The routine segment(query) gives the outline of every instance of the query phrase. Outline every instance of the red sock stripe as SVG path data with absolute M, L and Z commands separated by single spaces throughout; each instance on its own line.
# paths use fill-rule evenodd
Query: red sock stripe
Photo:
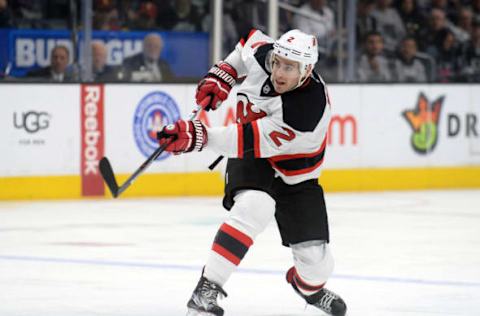
M 214 243 L 212 247 L 212 250 L 216 252 L 220 255 L 228 260 L 234 264 L 238 266 L 241 261 L 242 260 L 223 247 L 216 243 Z
M 249 247 L 253 244 L 253 240 L 248 236 L 235 228 L 225 223 L 220 227 L 220 231 L 221 230 L 239 241 L 247 247 Z
M 304 290 L 309 291 L 317 291 L 323 288 L 325 284 L 325 283 L 322 284 L 317 286 L 311 285 L 302 280 L 295 268 L 294 272 L 293 279 L 297 286 L 298 287 Z

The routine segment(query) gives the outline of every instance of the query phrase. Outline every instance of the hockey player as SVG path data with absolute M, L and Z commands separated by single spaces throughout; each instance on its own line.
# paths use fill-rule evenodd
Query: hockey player
M 274 216 L 277 222 L 283 245 L 291 248 L 294 265 L 286 272 L 286 278 L 296 292 L 310 304 L 331 315 L 339 316 L 346 314 L 346 305 L 340 297 L 324 287 L 333 270 L 333 260 L 329 247 L 329 230 L 323 191 L 318 182 L 327 140 L 326 136 L 330 118 L 330 106 L 325 83 L 313 70 L 318 57 L 316 38 L 293 29 L 274 41 L 259 30 L 252 30 L 249 35 L 241 40 L 227 58 L 213 67 L 197 87 L 196 100 L 205 110 L 216 110 L 227 97 L 238 78 L 245 77 L 237 92 L 237 123 L 224 127 L 206 128 L 199 120 L 187 121 L 181 120 L 164 128 L 158 135 L 160 144 L 170 143 L 166 149 L 177 154 L 193 151 L 199 151 L 206 147 L 228 157 L 223 204 L 230 212 L 228 219 L 221 225 L 215 237 L 211 251 L 199 281 L 188 303 L 189 315 L 223 315 L 225 311 L 218 305 L 217 297 L 228 295 L 222 288 L 257 238 Z

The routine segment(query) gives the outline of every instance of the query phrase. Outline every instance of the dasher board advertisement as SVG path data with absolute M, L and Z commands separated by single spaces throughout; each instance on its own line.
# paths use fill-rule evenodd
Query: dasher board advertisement
M 331 85 L 328 90 L 332 105 L 332 119 L 330 124 L 325 169 L 385 168 L 459 166 L 480 165 L 480 90 L 471 85 L 454 86 L 408 85 Z M 194 106 L 195 85 L 114 86 L 109 84 L 106 88 L 106 128 L 107 140 L 106 151 L 112 158 L 112 164 L 122 172 L 127 172 L 153 152 L 157 145 L 155 135 L 162 127 L 180 118 L 186 118 Z M 207 149 L 203 152 L 177 156 L 164 153 L 148 172 L 182 172 L 205 171 L 209 163 L 217 156 Z M 235 122 L 236 102 L 234 89 L 229 98 L 218 111 L 201 112 L 199 119 L 209 126 L 223 126 Z
M 82 118 L 82 104 L 92 111 L 80 93 L 86 87 L 78 84 L 57 84 L 34 85 L 1 84 L 0 91 L 2 102 L 0 109 L 0 124 L 2 128 L 0 135 L 0 177 L 67 175 L 80 176 L 83 158 L 84 166 L 93 166 L 102 153 L 109 157 L 115 170 L 126 175 L 134 170 L 157 148 L 156 133 L 166 125 L 182 118 L 187 118 L 194 107 L 195 85 L 136 85 L 114 84 L 102 86 L 102 99 L 94 105 L 105 109 L 101 116 L 91 117 L 92 113 L 87 111 Z M 480 89 L 474 85 L 330 85 L 328 89 L 332 105 L 332 114 L 324 169 L 400 168 L 474 166 L 480 165 Z M 207 166 L 218 156 L 207 149 L 202 152 L 176 156 L 164 152 L 146 173 L 177 173 L 208 172 Z M 236 106 L 235 89 L 230 97 L 218 111 L 201 112 L 198 118 L 207 126 L 224 126 L 235 122 Z M 102 139 L 94 137 L 97 127 L 102 127 Z
M 35 176 L 79 174 L 80 156 L 80 127 L 79 110 L 80 92 L 79 85 L 33 85 L 1 84 L 0 89 L 1 102 L 0 109 L 0 124 L 1 128 L 0 139 L 0 176 Z

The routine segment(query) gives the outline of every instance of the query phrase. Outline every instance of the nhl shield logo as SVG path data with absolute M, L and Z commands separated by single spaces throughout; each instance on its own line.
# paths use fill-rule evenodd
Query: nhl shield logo
M 271 89 L 269 85 L 268 84 L 268 83 L 264 85 L 262 89 L 262 92 L 267 95 L 270 93 Z
M 156 137 L 157 132 L 161 131 L 163 127 L 173 123 L 180 119 L 180 111 L 174 99 L 166 93 L 160 91 L 156 91 L 148 94 L 140 101 L 135 111 L 133 125 L 134 138 L 137 146 L 140 151 L 145 157 L 149 157 L 158 147 L 158 141 Z M 163 152 L 156 160 L 162 160 L 166 158 L 170 155 L 168 152 Z

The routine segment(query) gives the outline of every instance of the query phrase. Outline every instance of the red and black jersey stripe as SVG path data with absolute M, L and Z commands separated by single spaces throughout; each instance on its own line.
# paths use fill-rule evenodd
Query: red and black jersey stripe
M 326 136 L 319 150 L 313 153 L 303 154 L 290 154 L 272 157 L 268 159 L 268 160 L 275 169 L 288 176 L 293 176 L 297 175 L 304 174 L 311 172 L 322 165 L 325 153 L 327 137 Z
M 225 223 L 220 227 L 215 238 L 213 243 L 212 250 L 216 252 L 237 266 L 239 264 L 247 252 L 249 248 L 253 243 L 253 241 L 250 237 L 231 226 Z
M 241 45 L 244 46 L 246 42 L 257 30 L 255 29 L 251 29 L 248 34 L 241 37 L 239 42 L 240 42 Z
M 256 121 L 253 121 L 246 124 L 237 124 L 238 144 L 238 158 L 249 159 L 260 158 L 260 139 L 258 126 Z

